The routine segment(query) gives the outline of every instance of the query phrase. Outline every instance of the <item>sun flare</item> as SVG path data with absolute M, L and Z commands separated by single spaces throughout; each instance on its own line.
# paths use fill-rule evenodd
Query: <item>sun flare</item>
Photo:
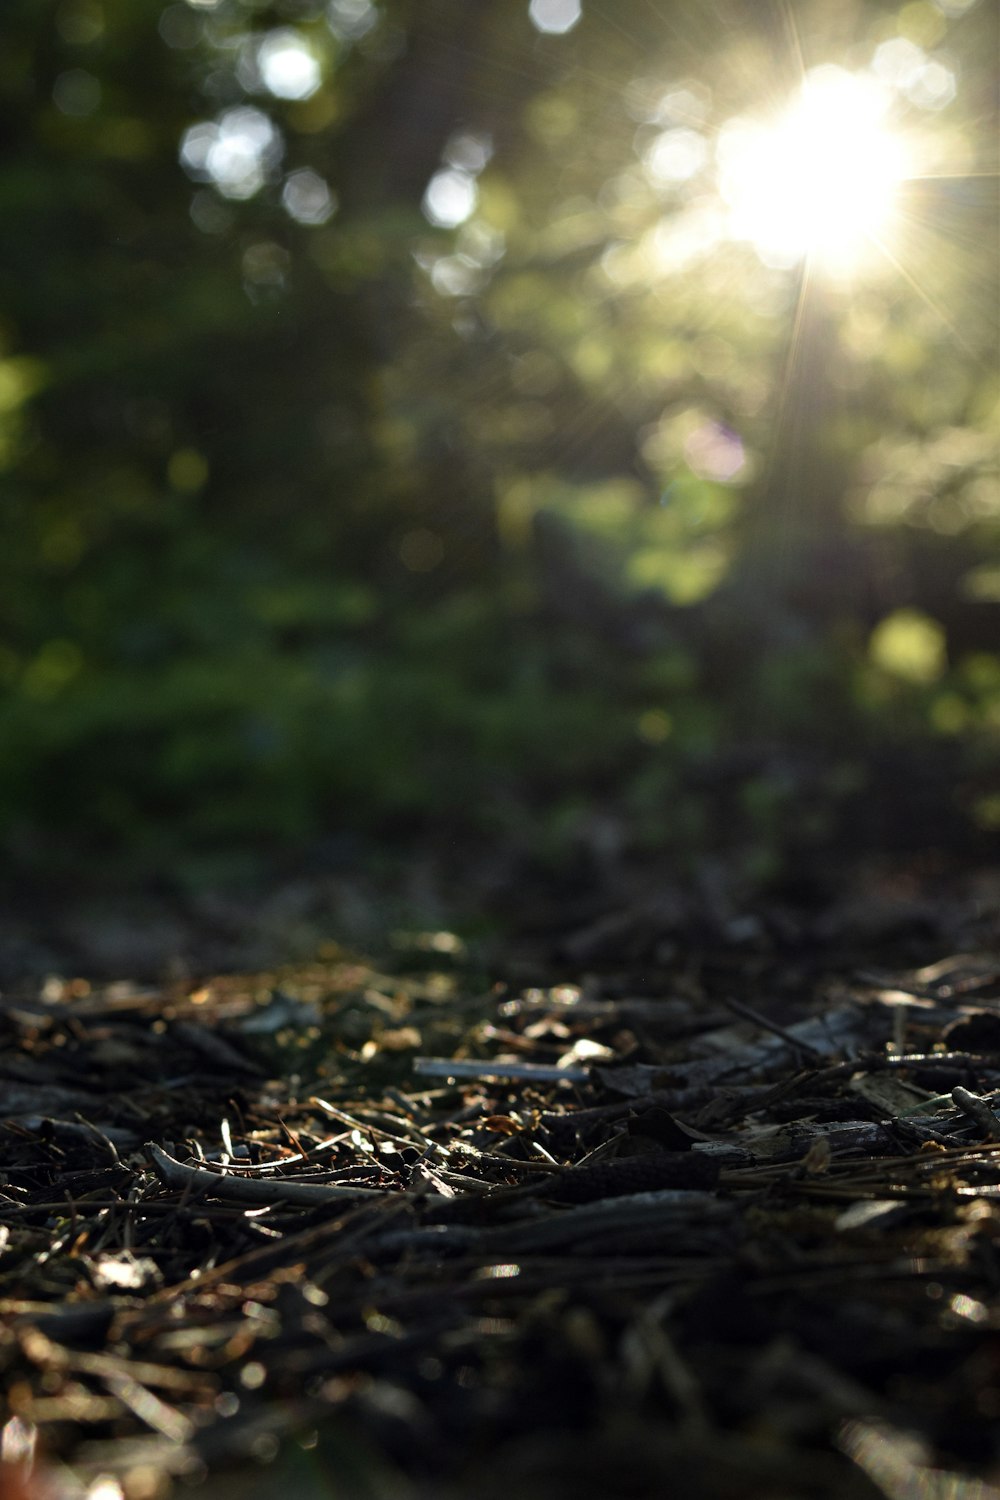
M 890 229 L 898 188 L 910 171 L 906 143 L 887 122 L 888 95 L 874 79 L 829 65 L 814 69 L 805 77 L 800 95 L 784 115 L 767 125 L 742 120 L 729 123 L 720 141 L 721 190 L 729 209 L 731 235 L 752 243 L 763 261 L 778 266 L 790 266 L 807 257 L 835 273 L 854 269 Z

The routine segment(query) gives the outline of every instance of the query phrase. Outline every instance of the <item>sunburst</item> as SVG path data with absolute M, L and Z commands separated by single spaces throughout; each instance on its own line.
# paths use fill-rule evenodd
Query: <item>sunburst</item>
M 912 152 L 904 135 L 894 130 L 889 121 L 890 94 L 873 78 L 826 64 L 805 74 L 799 94 L 785 113 L 768 122 L 731 121 L 719 141 L 720 189 L 728 208 L 730 235 L 750 242 L 765 262 L 788 267 L 805 259 L 836 273 L 852 270 L 890 236 L 900 187 L 913 170 Z

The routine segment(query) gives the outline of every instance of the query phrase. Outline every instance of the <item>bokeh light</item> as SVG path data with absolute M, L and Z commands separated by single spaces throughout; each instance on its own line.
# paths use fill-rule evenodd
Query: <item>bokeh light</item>
M 53 88 L 53 99 L 60 112 L 70 117 L 84 118 L 97 111 L 101 100 L 101 86 L 99 80 L 92 74 L 80 68 L 73 68 L 59 74 Z
M 326 13 L 329 28 L 338 39 L 346 41 L 356 41 L 368 34 L 378 22 L 378 12 L 371 0 L 331 0 Z
M 684 455 L 691 470 L 701 477 L 723 483 L 730 483 L 738 476 L 746 464 L 744 446 L 738 434 L 729 427 L 714 421 L 708 421 L 697 427 L 687 438 L 684 445 Z
M 282 202 L 288 214 L 298 222 L 307 225 L 320 225 L 326 223 L 336 210 L 337 202 L 325 180 L 311 169 L 305 168 L 292 172 L 287 178 L 282 191 Z
M 655 181 L 668 184 L 687 181 L 698 173 L 706 163 L 709 155 L 707 142 L 701 134 L 687 127 L 676 127 L 665 131 L 656 137 L 646 151 L 644 159 L 648 171 Z
M 579 21 L 582 13 L 581 0 L 531 0 L 529 15 L 534 27 L 545 34 L 563 35 L 570 31 Z
M 211 182 L 226 197 L 239 200 L 252 197 L 272 174 L 282 155 L 283 143 L 279 132 L 265 113 L 251 106 L 241 106 L 226 111 L 215 121 L 200 122 L 187 130 L 182 139 L 180 158 L 185 170 L 194 180 Z
M 493 147 L 491 138 L 482 132 L 467 130 L 456 131 L 448 140 L 443 153 L 445 162 L 454 169 L 474 175 L 482 171 L 491 159 Z
M 423 213 L 430 223 L 439 228 L 454 228 L 463 223 L 474 212 L 478 199 L 478 190 L 474 177 L 465 171 L 449 168 L 436 173 L 428 185 L 423 200 Z
M 322 80 L 322 72 L 319 62 L 301 35 L 289 28 L 281 28 L 267 34 L 259 44 L 257 61 L 262 81 L 269 92 L 277 97 L 292 100 L 303 100 L 309 98 L 318 90 Z

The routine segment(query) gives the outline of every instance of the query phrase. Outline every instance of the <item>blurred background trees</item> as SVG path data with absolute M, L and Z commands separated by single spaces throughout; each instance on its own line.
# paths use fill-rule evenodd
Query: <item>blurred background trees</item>
M 984 0 L 782 4 L 412 0 L 6 0 L 0 56 L 0 840 L 13 878 L 152 878 L 196 884 L 427 844 L 564 868 L 635 856 L 690 860 L 721 850 L 757 879 L 842 848 L 977 848 L 1000 823 L 1000 486 L 998 482 L 996 10 Z M 761 167 L 761 134 L 802 88 L 840 96 L 814 160 Z M 889 140 L 903 151 L 891 222 L 852 227 L 859 179 Z M 871 91 L 880 97 L 885 134 L 854 138 Z M 805 193 L 824 234 L 805 245 L 793 219 Z

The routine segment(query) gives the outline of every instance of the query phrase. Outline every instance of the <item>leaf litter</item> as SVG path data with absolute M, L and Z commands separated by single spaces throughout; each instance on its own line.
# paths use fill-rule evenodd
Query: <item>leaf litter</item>
M 868 950 L 803 965 L 801 943 L 765 939 L 755 924 L 736 943 L 644 952 L 634 941 L 616 966 L 605 922 L 585 967 L 554 941 L 485 977 L 450 935 L 423 935 L 383 967 L 341 950 L 292 969 L 149 986 L 53 980 L 1 998 L 0 1349 L 4 1368 L 0 1495 L 24 1482 L 37 1500 L 158 1500 L 174 1493 L 230 1495 L 458 1496 L 656 1494 L 668 1474 L 677 1493 L 725 1497 L 1000 1495 L 1000 952 L 991 946 L 904 963 Z

